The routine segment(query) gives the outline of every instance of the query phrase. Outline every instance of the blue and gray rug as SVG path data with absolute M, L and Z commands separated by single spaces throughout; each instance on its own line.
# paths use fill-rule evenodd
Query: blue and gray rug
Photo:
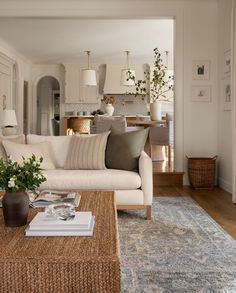
M 159 197 L 154 199 L 153 210 L 153 221 L 148 221 L 143 218 L 144 212 L 119 212 L 119 226 L 122 268 L 122 293 L 193 293 L 236 293 L 236 241 L 228 234 L 196 203 L 191 198 L 183 197 Z

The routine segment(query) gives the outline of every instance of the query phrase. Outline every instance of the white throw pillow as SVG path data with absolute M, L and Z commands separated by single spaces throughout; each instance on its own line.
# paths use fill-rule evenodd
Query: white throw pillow
M 105 153 L 107 141 L 108 136 L 110 132 L 106 132 L 101 134 L 90 136 L 91 135 L 85 136 L 73 136 L 69 149 L 66 162 L 64 169 L 68 169 L 73 170 L 73 169 L 92 170 L 99 170 L 106 169 L 105 162 Z
M 46 136 L 30 134 L 28 135 L 27 136 L 27 143 L 30 144 L 35 144 L 43 142 L 49 142 L 50 146 L 50 156 L 56 168 L 64 168 L 70 143 L 72 138 L 71 136 Z
M 43 161 L 41 165 L 42 170 L 43 169 L 55 169 L 55 167 L 50 157 L 49 147 L 49 143 L 48 142 L 44 142 L 32 145 L 26 144 L 21 144 L 10 141 L 4 140 L 6 141 L 2 141 L 2 143 L 8 156 L 11 156 L 13 160 L 19 163 L 23 162 L 23 156 L 24 158 L 28 158 L 30 157 L 34 154 L 37 158 L 43 157 Z
M 17 143 L 24 144 L 25 144 L 25 137 L 22 133 L 22 135 L 4 136 L 0 136 L 0 159 L 6 160 L 7 159 L 7 155 L 4 147 L 2 144 L 2 141 L 7 140 L 9 140 Z

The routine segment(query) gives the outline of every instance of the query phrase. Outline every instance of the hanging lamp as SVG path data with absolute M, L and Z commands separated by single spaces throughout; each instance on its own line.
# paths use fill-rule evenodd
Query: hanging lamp
M 129 57 L 130 51 L 125 51 L 126 55 L 126 63 L 125 68 L 121 70 L 121 85 L 126 86 L 134 86 L 135 84 L 135 70 L 130 69 Z
M 91 70 L 90 59 L 90 55 L 91 51 L 85 51 L 86 55 L 87 53 L 87 58 L 88 62 L 87 69 L 83 69 L 82 72 L 82 84 L 86 86 L 97 86 L 96 73 L 96 71 L 92 69 Z

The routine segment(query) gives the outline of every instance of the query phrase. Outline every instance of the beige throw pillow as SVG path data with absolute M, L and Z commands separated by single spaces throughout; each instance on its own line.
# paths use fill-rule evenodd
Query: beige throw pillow
M 92 136 L 88 135 L 89 136 L 73 136 L 69 149 L 66 162 L 64 169 L 68 169 L 72 170 L 74 169 L 95 170 L 99 170 L 106 169 L 105 162 L 105 152 L 107 141 L 108 136 L 110 132 L 106 132 L 104 133 Z
M 44 142 L 32 145 L 26 144 L 21 144 L 6 140 L 2 142 L 8 156 L 11 156 L 13 160 L 19 163 L 23 161 L 22 157 L 27 158 L 31 157 L 33 154 L 38 158 L 43 157 L 43 161 L 41 165 L 42 170 L 43 169 L 55 169 L 55 167 L 50 157 L 49 146 L 50 146 L 48 142 Z
M 0 159 L 6 160 L 7 158 L 7 154 L 3 145 L 2 146 L 2 141 L 5 140 L 13 141 L 14 142 L 24 144 L 25 142 L 25 136 L 23 135 L 16 135 L 12 136 L 0 136 Z

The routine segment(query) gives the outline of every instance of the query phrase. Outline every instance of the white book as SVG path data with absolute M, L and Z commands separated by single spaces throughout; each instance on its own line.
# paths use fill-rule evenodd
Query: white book
M 90 229 L 84 230 L 44 230 L 31 230 L 30 226 L 27 227 L 25 231 L 25 236 L 93 236 L 93 233 L 95 221 L 95 217 L 93 215 L 92 217 L 91 224 L 89 228 Z
M 44 230 L 42 231 L 51 230 L 59 230 L 57 231 L 66 230 L 85 230 L 90 228 L 92 219 L 92 213 L 93 212 L 90 211 L 86 212 L 77 212 L 75 213 L 75 217 L 71 220 L 64 221 L 62 220 L 49 217 L 43 212 L 38 212 L 29 225 L 30 226 L 30 230 Z

